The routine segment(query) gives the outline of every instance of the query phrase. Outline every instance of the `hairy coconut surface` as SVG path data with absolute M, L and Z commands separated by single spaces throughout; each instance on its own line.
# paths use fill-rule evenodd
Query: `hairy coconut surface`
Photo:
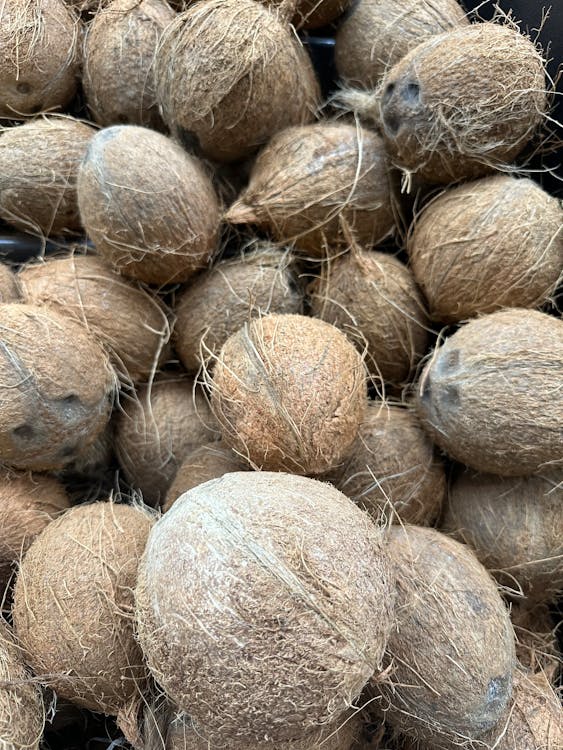
M 186 280 L 197 271 L 205 267 L 216 250 L 220 218 L 218 200 L 210 179 L 199 161 L 166 136 L 145 128 L 124 125 L 107 128 L 99 132 L 91 142 L 78 174 L 78 202 L 84 227 L 101 255 L 123 275 L 151 284 L 161 285 Z
M 77 204 L 76 183 L 79 166 L 96 131 L 89 125 L 69 117 L 48 117 L 34 120 L 19 126 L 6 129 L 0 135 L 0 218 L 19 229 L 27 232 L 49 236 L 64 233 L 77 233 L 82 229 Z
M 22 563 L 15 587 L 13 611 L 15 630 L 26 652 L 26 659 L 37 675 L 62 697 L 85 708 L 110 715 L 119 715 L 144 687 L 145 671 L 141 652 L 133 634 L 133 590 L 136 584 L 137 570 L 153 520 L 145 511 L 139 508 L 107 502 L 74 507 L 48 526 L 32 545 Z
M 510 613 L 511 619 L 516 635 L 516 652 L 519 663 L 530 673 L 542 673 L 551 684 L 555 685 L 559 670 L 563 665 L 562 656 L 559 647 L 557 633 L 549 607 L 546 603 L 532 603 L 526 601 L 511 604 Z M 559 622 L 557 630 L 562 626 Z
M 122 123 L 127 123 L 161 129 L 163 125 L 156 99 L 156 86 L 154 78 L 154 56 L 163 31 L 175 17 L 175 13 L 164 0 L 115 0 L 96 15 L 88 30 L 84 45 L 83 74 L 83 83 L 88 106 L 94 120 L 104 126 Z
M 563 270 L 563 208 L 559 200 L 544 191 L 531 179 L 519 179 L 505 175 L 496 175 L 450 188 L 429 204 L 416 219 L 411 229 L 408 246 L 411 268 L 427 300 L 432 318 L 446 322 L 456 322 L 506 307 L 535 307 L 544 303 L 555 288 Z
M 253 251 L 219 263 L 205 275 L 199 276 L 178 296 L 175 311 L 174 341 L 176 350 L 184 367 L 190 372 L 195 372 L 205 363 L 212 364 L 226 340 L 252 318 L 269 313 L 301 313 L 303 308 L 303 294 L 298 286 L 296 274 L 292 267 L 292 255 L 265 243 Z
M 298 315 L 269 315 L 250 322 L 227 340 L 216 363 L 212 383 L 212 409 L 221 427 L 223 440 L 254 467 L 273 471 L 281 470 L 299 474 L 318 474 L 330 470 L 342 460 L 350 449 L 356 436 L 366 408 L 366 387 L 364 367 L 361 355 L 338 329 L 322 321 Z
M 100 346 L 80 324 L 55 311 L 27 304 L 2 304 L 0 308 L 0 452 L 1 462 L 21 468 L 40 470 L 60 468 L 75 458 L 105 427 L 111 411 L 115 378 L 106 355 Z
M 7 265 L 3 263 L 0 263 L 0 303 L 5 303 L 18 302 L 21 298 L 21 292 L 16 275 L 12 269 Z
M 338 722 L 379 668 L 391 624 L 394 600 L 392 576 L 385 549 L 385 533 L 337 490 L 315 480 L 281 473 L 244 472 L 229 474 L 188 491 L 155 525 L 140 565 L 136 601 L 139 638 L 152 673 L 169 696 L 190 715 L 212 746 L 228 739 L 249 748 L 257 742 L 284 742 Z
M 284 130 L 272 139 L 260 153 L 252 169 L 248 186 L 226 214 L 226 220 L 233 224 L 254 224 L 266 230 L 279 242 L 292 242 L 313 257 L 323 257 L 331 249 L 347 247 L 350 238 L 343 225 L 351 229 L 360 245 L 368 247 L 376 244 L 392 232 L 394 221 L 391 199 L 392 180 L 382 140 L 377 134 L 346 123 L 319 123 Z
M 432 37 L 406 54 L 383 78 L 379 113 L 384 139 L 395 164 L 427 182 L 444 183 L 480 176 L 496 168 L 506 167 L 523 149 L 544 119 L 548 106 L 543 58 L 530 39 L 509 26 L 491 23 L 478 23 Z
M 479 471 L 508 476 L 524 476 L 551 468 L 556 469 L 563 464 L 561 429 L 563 422 L 563 321 L 543 313 L 529 310 L 513 309 L 489 314 L 468 323 L 447 339 L 441 347 L 437 348 L 425 368 L 418 384 L 417 407 L 424 426 L 436 443 L 455 459 Z

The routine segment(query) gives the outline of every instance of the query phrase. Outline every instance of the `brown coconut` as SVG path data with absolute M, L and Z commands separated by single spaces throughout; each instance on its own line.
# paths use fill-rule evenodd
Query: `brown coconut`
M 354 247 L 350 253 L 340 256 L 324 266 L 320 277 L 314 280 L 309 289 L 313 314 L 341 329 L 365 354 L 367 367 L 372 374 L 386 381 L 401 384 L 408 382 L 417 364 L 427 349 L 429 342 L 425 305 L 411 272 L 401 261 L 390 255 L 374 251 L 363 252 Z
M 563 321 L 543 313 L 529 310 L 513 309 L 489 314 L 468 323 L 447 339 L 443 346 L 437 348 L 425 368 L 418 384 L 417 407 L 424 426 L 437 444 L 455 459 L 479 471 L 508 476 L 523 476 L 563 465 L 561 430 L 563 422 Z
M 151 284 L 162 285 L 186 280 L 197 271 L 205 267 L 216 250 L 220 219 L 218 201 L 213 185 L 202 164 L 169 138 L 146 128 L 125 125 L 107 128 L 99 132 L 92 141 L 80 169 L 78 179 L 78 203 L 84 227 L 101 255 L 119 272 L 126 276 Z
M 559 670 L 563 664 L 558 642 L 558 637 L 559 624 L 556 631 L 553 617 L 546 602 L 532 603 L 526 601 L 512 604 L 510 610 L 511 619 L 516 635 L 516 652 L 519 663 L 527 672 L 533 674 L 541 672 L 551 684 L 555 685 Z
M 0 263 L 0 304 L 20 301 L 21 297 L 21 290 L 16 275 L 9 266 L 3 263 Z
M 176 319 L 174 331 L 175 348 L 184 367 L 190 372 L 197 372 L 204 362 L 212 365 L 224 342 L 250 319 L 269 313 L 301 313 L 303 306 L 303 294 L 298 285 L 290 254 L 265 243 L 258 246 L 256 250 L 219 263 L 205 275 L 199 276 L 178 296 L 175 311 Z
M 252 169 L 248 186 L 226 214 L 226 220 L 232 224 L 254 224 L 270 233 L 276 241 L 287 243 L 292 242 L 313 257 L 323 257 L 331 249 L 346 248 L 350 242 L 346 227 L 352 230 L 359 244 L 368 247 L 377 243 L 391 233 L 394 223 L 391 198 L 392 180 L 381 138 L 375 133 L 344 123 L 320 123 L 284 130 L 271 140 L 259 155 Z
M 298 28 L 312 29 L 324 26 L 336 20 L 350 4 L 352 0 L 258 0 L 263 4 L 276 11 L 284 21 L 292 18 L 293 25 Z M 179 11 L 185 10 L 199 0 L 171 0 L 170 4 Z
M 410 233 L 408 249 L 412 271 L 426 298 L 432 318 L 445 322 L 456 322 L 506 307 L 536 307 L 543 304 L 555 288 L 563 270 L 563 209 L 559 201 L 547 193 L 531 180 L 498 175 L 470 182 L 447 190 L 428 205 L 416 219 Z
M 19 229 L 30 233 L 48 236 L 82 231 L 77 205 L 76 182 L 79 166 L 95 133 L 94 129 L 87 124 L 69 117 L 49 117 L 35 120 L 6 130 L 0 134 L 0 218 Z
M 263 472 L 233 473 L 190 490 L 157 522 L 151 534 L 139 570 L 136 604 L 139 638 L 152 673 L 160 685 L 181 710 L 186 710 L 212 746 L 219 746 L 227 739 L 246 748 L 261 742 L 277 743 L 294 740 L 338 722 L 358 697 L 369 678 L 378 673 L 392 619 L 394 597 L 393 582 L 385 551 L 385 533 L 336 489 L 314 480 L 287 474 Z
M 176 136 L 190 147 L 194 146 L 210 159 L 225 162 L 241 160 L 249 156 L 279 130 L 312 121 L 319 98 L 319 89 L 310 58 L 290 27 L 282 18 L 253 0 L 204 0 L 195 4 L 167 27 L 156 57 L 157 94 L 165 122 Z
M 41 470 L 61 468 L 75 458 L 104 428 L 109 418 L 114 391 L 115 377 L 104 351 L 80 324 L 55 311 L 26 304 L 2 304 L 0 308 L 0 403 L 0 456 L 3 463 L 26 469 Z
M 138 285 L 115 273 L 102 258 L 94 256 L 73 255 L 69 257 L 49 260 L 24 266 L 18 277 L 22 290 L 24 301 L 39 305 L 46 305 L 81 322 L 107 348 L 114 366 L 124 380 L 138 381 L 146 378 L 155 370 L 164 351 L 170 334 L 170 330 L 165 308 L 156 297 Z
M 104 126 L 122 123 L 127 123 L 161 129 L 163 125 L 156 100 L 156 87 L 154 77 L 154 58 L 161 35 L 165 28 L 175 17 L 175 13 L 164 0 L 115 0 L 97 14 L 89 28 L 84 45 L 83 74 L 83 83 L 88 106 L 94 120 Z
M 250 322 L 228 339 L 222 349 L 215 367 L 212 385 L 212 408 L 221 428 L 224 441 L 255 468 L 274 471 L 288 471 L 298 474 L 319 474 L 330 470 L 346 456 L 355 439 L 366 408 L 366 386 L 362 357 L 338 329 L 322 321 L 298 315 L 270 315 Z

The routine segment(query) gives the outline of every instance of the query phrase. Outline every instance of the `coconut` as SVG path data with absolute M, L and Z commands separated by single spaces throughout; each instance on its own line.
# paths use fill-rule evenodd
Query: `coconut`
M 3 263 L 0 263 L 0 303 L 5 303 L 18 302 L 21 298 L 21 292 L 17 278 L 15 274 L 9 266 Z
M 320 277 L 314 280 L 309 289 L 313 314 L 341 329 L 365 353 L 367 366 L 371 373 L 386 381 L 399 384 L 408 382 L 419 360 L 426 350 L 429 342 L 425 305 L 410 270 L 399 260 L 387 254 L 374 251 L 363 252 L 354 247 L 350 253 L 340 256 L 324 266 Z
M 297 4 L 297 11 L 293 21 L 297 26 L 302 26 L 306 29 L 314 29 L 325 26 L 334 21 L 351 5 L 352 0 L 299 0 Z
M 99 132 L 92 141 L 78 174 L 78 199 L 81 217 L 87 232 L 101 255 L 123 275 L 151 284 L 161 285 L 186 280 L 197 271 L 205 267 L 216 250 L 220 218 L 218 201 L 214 188 L 201 163 L 164 135 L 145 128 L 124 125 L 107 128 Z
M 35 304 L 45 304 L 80 321 L 108 349 L 114 366 L 124 380 L 138 381 L 146 378 L 156 369 L 170 334 L 169 325 L 164 306 L 154 295 L 117 274 L 100 257 L 73 255 L 68 257 L 25 265 L 18 278 L 22 288 L 24 301 Z
M 115 0 L 97 14 L 89 28 L 84 47 L 84 66 L 83 84 L 89 109 L 94 120 L 104 126 L 122 123 L 128 123 L 160 129 L 164 126 L 157 107 L 153 63 L 156 50 L 163 30 L 176 16 L 164 0 Z
M 196 372 L 204 362 L 212 364 L 225 341 L 250 319 L 268 313 L 302 313 L 303 295 L 298 287 L 296 276 L 291 266 L 292 259 L 290 254 L 265 243 L 259 245 L 256 250 L 219 263 L 205 275 L 199 277 L 178 296 L 176 305 L 175 346 L 183 365 L 188 371 Z
M 311 121 L 318 103 L 319 89 L 309 56 L 289 26 L 277 15 L 253 0 L 205 0 L 195 4 L 167 27 L 156 57 L 157 94 L 166 124 L 177 137 L 189 146 L 195 145 L 208 158 L 224 162 L 237 161 L 249 156 L 275 133 L 287 127 Z
M 478 23 L 432 37 L 413 49 L 388 71 L 383 81 L 379 115 L 386 144 L 395 163 L 405 171 L 433 183 L 448 183 L 456 180 L 478 177 L 494 169 L 502 169 L 520 154 L 545 117 L 548 106 L 543 59 L 531 40 L 511 27 L 492 23 Z
M 536 307 L 544 303 L 557 285 L 563 266 L 563 209 L 559 201 L 547 193 L 531 180 L 498 175 L 450 188 L 430 203 L 416 219 L 410 233 L 408 248 L 412 270 L 428 301 L 431 316 L 440 321 L 455 322 L 506 307 Z
M 510 613 L 511 619 L 516 635 L 516 652 L 519 663 L 529 673 L 533 674 L 541 672 L 551 684 L 555 685 L 558 674 L 562 664 L 561 654 L 558 646 L 557 633 L 551 613 L 546 603 L 535 603 L 524 602 L 520 603 L 512 603 Z
M 423 371 L 418 387 L 417 407 L 424 426 L 437 444 L 454 458 L 479 471 L 508 476 L 527 476 L 549 466 L 554 469 L 563 465 L 561 426 L 563 422 L 563 321 L 538 311 L 511 309 L 490 314 L 470 322 L 447 339 L 444 345 L 437 349 Z
M 17 228 L 27 232 L 49 236 L 65 233 L 78 233 L 81 229 L 76 193 L 76 181 L 79 165 L 95 132 L 91 127 L 70 117 L 49 117 L 35 120 L 6 130 L 0 134 L 0 218 Z
M 55 474 L 67 487 L 71 497 L 71 504 L 95 501 L 105 499 L 116 487 L 116 461 L 114 453 L 114 429 L 113 420 L 110 420 L 103 431 L 99 434 L 95 441 L 79 452 L 75 459 L 65 466 L 63 470 Z
M 349 232 L 345 232 L 345 225 L 351 229 L 359 243 L 367 247 L 374 245 L 391 233 L 394 223 L 391 199 L 391 177 L 382 141 L 377 134 L 346 123 L 320 123 L 287 129 L 272 139 L 259 155 L 252 169 L 248 186 L 226 214 L 226 220 L 233 224 L 254 224 L 268 231 L 279 243 L 295 242 L 298 247 L 314 257 L 323 257 L 329 248 L 336 249 L 349 246 Z
M 229 474 L 188 491 L 155 525 L 139 568 L 136 606 L 139 638 L 153 676 L 179 708 L 188 713 L 212 747 L 227 741 L 250 748 L 261 742 L 279 743 L 299 738 L 339 722 L 372 676 L 378 673 L 393 615 L 393 580 L 385 552 L 385 533 L 335 488 L 308 478 L 278 473 L 244 472 Z

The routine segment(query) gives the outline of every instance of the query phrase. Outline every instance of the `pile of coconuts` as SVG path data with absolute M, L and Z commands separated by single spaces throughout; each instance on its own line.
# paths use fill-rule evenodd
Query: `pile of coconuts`
M 551 86 L 542 49 L 509 17 L 483 22 L 452 0 L 15 0 L 0 4 L 0 232 L 39 250 L 0 268 L 0 744 L 10 750 L 104 746 L 149 750 L 563 750 L 563 719 L 560 701 L 563 574 L 563 205 L 528 168 L 537 151 L 550 148 Z M 333 36 L 337 84 L 326 98 L 308 48 L 311 32 Z

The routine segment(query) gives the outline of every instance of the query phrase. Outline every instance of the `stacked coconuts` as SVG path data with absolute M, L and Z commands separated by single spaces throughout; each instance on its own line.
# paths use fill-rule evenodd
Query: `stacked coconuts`
M 554 300 L 563 269 L 563 207 L 524 174 L 549 112 L 544 60 L 533 42 L 507 19 L 488 24 L 468 17 L 456 0 L 192 0 L 24 0 L 0 5 L 0 220 L 58 250 L 14 268 L 0 266 L 0 568 L 4 610 L 0 641 L 0 745 L 12 748 L 64 747 L 56 727 L 94 713 L 114 720 L 113 740 L 148 750 L 446 749 L 553 750 L 563 747 L 562 713 L 554 690 L 561 663 L 552 613 L 563 586 L 563 323 Z M 333 23 L 340 92 L 323 102 L 315 70 L 297 32 Z

